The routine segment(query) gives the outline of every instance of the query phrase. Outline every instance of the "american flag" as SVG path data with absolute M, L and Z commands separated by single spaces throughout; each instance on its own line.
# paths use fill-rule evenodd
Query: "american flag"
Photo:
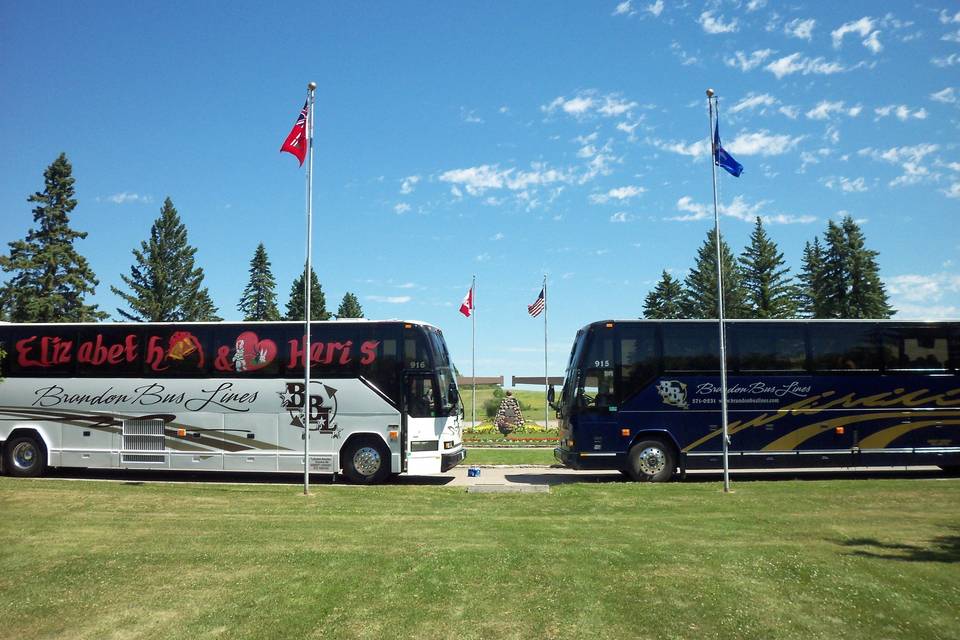
M 306 154 L 307 148 L 307 134 L 306 129 L 308 110 L 308 102 L 305 102 L 304 106 L 294 126 L 281 147 L 281 152 L 287 152 L 297 157 L 302 167 Z
M 528 306 L 528 312 L 532 317 L 536 317 L 544 310 L 545 306 L 545 289 L 542 289 L 538 297 L 535 302 Z

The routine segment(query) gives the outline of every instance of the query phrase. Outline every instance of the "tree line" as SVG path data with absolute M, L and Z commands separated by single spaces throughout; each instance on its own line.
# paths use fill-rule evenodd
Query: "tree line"
M 65 154 L 61 154 L 44 172 L 44 189 L 26 198 L 33 204 L 34 225 L 24 239 L 9 242 L 9 254 L 0 256 L 0 267 L 11 276 L 0 290 L 0 320 L 16 322 L 90 322 L 108 319 L 108 313 L 85 301 L 86 295 L 93 295 L 99 282 L 87 261 L 74 247 L 75 240 L 86 238 L 87 234 L 70 228 L 70 215 L 77 205 L 72 167 Z M 125 320 L 141 322 L 212 321 L 223 320 L 204 283 L 204 269 L 195 265 L 196 248 L 189 244 L 186 228 L 169 196 L 164 202 L 146 240 L 133 250 L 134 261 L 128 275 L 120 275 L 125 288 L 109 287 L 125 304 L 116 311 Z M 237 305 L 245 320 L 302 320 L 304 316 L 304 270 L 292 283 L 284 315 L 280 313 L 277 302 L 276 283 L 265 247 L 260 243 L 251 259 L 248 282 Z M 325 296 L 315 272 L 311 267 L 311 320 L 329 320 L 333 315 L 327 310 Z M 340 318 L 363 318 L 363 312 L 356 295 L 346 292 L 335 315 Z
M 841 222 L 829 221 L 822 242 L 819 237 L 805 243 L 800 273 L 793 278 L 782 253 L 763 227 L 761 218 L 757 217 L 748 245 L 736 259 L 722 236 L 720 244 L 724 313 L 727 318 L 889 318 L 895 313 L 879 275 L 878 252 L 868 249 L 864 234 L 852 217 L 846 215 Z M 694 265 L 682 282 L 664 270 L 660 280 L 647 295 L 644 302 L 644 317 L 654 319 L 708 319 L 718 317 L 717 288 L 716 233 L 712 228 L 698 251 Z

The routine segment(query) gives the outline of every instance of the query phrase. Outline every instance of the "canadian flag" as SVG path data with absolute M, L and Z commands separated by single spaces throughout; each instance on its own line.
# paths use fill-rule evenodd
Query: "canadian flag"
M 473 287 L 471 286 L 464 298 L 459 310 L 465 317 L 470 317 L 474 308 L 473 291 Z

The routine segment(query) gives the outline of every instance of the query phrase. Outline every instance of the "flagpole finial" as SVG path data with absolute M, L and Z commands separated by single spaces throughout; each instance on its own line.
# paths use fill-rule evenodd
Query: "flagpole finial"
M 317 87 L 317 83 L 312 81 L 308 83 L 308 88 L 310 91 L 314 91 Z
M 714 90 L 712 88 L 708 88 L 706 91 L 706 94 L 708 98 L 712 98 L 715 94 Z

